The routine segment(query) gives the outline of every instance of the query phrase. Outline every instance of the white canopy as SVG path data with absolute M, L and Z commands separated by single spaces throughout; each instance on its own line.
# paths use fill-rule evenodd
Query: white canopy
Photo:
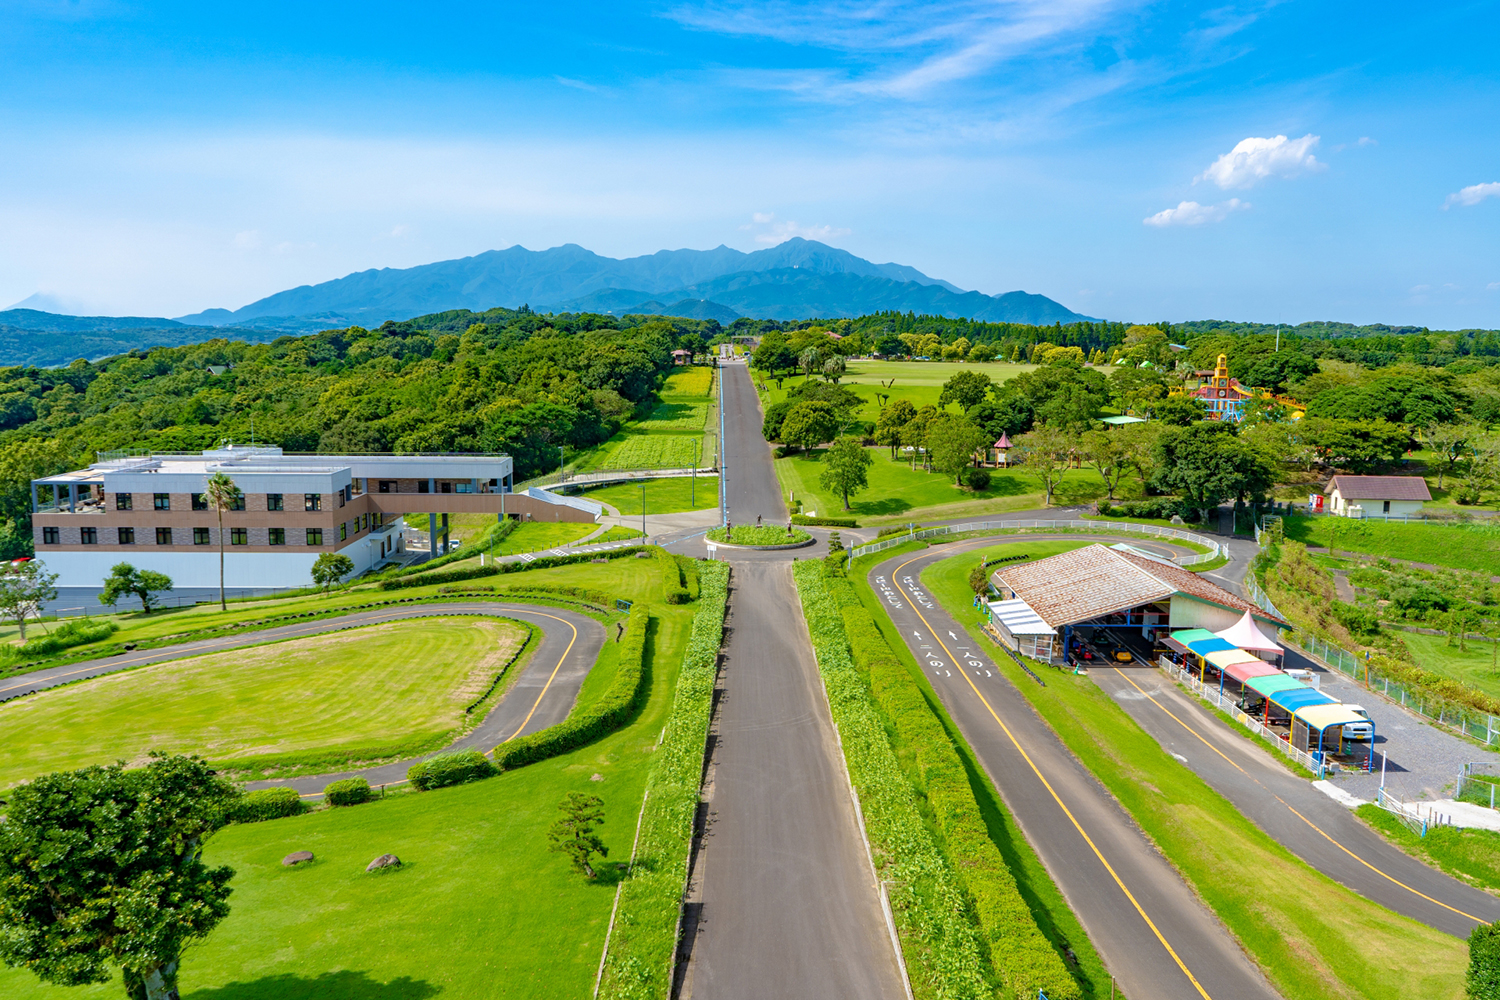
M 1273 639 L 1268 637 L 1262 632 L 1249 611 L 1246 611 L 1239 621 L 1230 627 L 1214 634 L 1243 650 L 1257 650 L 1281 653 L 1282 647 Z

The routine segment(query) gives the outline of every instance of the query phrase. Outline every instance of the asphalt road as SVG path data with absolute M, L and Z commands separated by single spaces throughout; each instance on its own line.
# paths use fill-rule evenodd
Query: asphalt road
M 520 618 L 537 625 L 544 633 L 522 664 L 522 672 L 500 703 L 476 727 L 445 750 L 477 748 L 487 751 L 500 742 L 556 724 L 566 718 L 587 675 L 606 639 L 604 626 L 596 620 L 571 611 L 523 604 L 484 601 L 476 602 L 397 605 L 360 611 L 340 617 L 283 626 L 61 666 L 16 677 L 0 685 L 0 698 L 8 698 L 122 670 L 267 643 L 324 634 L 367 625 L 416 618 L 480 615 Z M 365 776 L 373 785 L 400 783 L 411 765 L 432 755 L 358 770 L 283 781 L 251 783 L 250 788 L 286 784 L 306 794 L 318 793 L 330 781 L 353 776 Z
M 681 997 L 718 999 L 808 998 L 812 1000 L 896 1000 L 906 995 L 856 815 L 830 715 L 790 572 L 791 557 L 805 551 L 736 554 L 705 788 L 707 816 L 695 859 L 684 931 Z M 768 447 L 760 434 L 760 411 L 744 366 L 724 366 L 729 511 L 738 524 L 782 510 Z
M 869 572 L 872 586 L 1020 825 L 1126 996 L 1156 1000 L 1241 1000 L 1278 996 L 1215 916 L 1200 901 L 1112 797 L 1073 756 L 992 661 L 919 585 L 920 569 L 967 547 L 994 545 L 1005 539 L 989 538 L 884 560 Z M 1029 541 L 1047 537 L 1034 535 L 1016 541 Z

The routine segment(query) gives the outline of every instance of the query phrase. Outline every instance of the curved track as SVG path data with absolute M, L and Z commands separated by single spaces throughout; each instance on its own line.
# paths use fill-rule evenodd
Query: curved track
M 605 642 L 605 628 L 600 622 L 573 611 L 518 603 L 478 601 L 422 604 L 399 604 L 306 623 L 299 623 L 117 656 L 69 664 L 16 677 L 0 688 L 0 698 L 9 698 L 127 669 L 236 649 L 407 619 L 472 615 L 520 618 L 538 626 L 542 635 L 507 694 L 476 727 L 445 749 L 413 759 L 332 774 L 279 781 L 251 783 L 250 788 L 289 785 L 305 795 L 318 794 L 329 781 L 356 776 L 367 778 L 372 785 L 402 783 L 410 765 L 439 753 L 455 749 L 484 748 L 554 725 L 568 717 L 582 684 Z

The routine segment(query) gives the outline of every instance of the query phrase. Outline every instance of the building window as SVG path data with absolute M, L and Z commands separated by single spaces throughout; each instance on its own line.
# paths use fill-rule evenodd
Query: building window
M 134 528 L 130 527 L 121 527 L 117 529 L 118 539 L 118 544 L 123 545 L 131 545 L 135 544 L 135 535 Z
M 418 488 L 417 492 L 421 494 L 425 494 L 430 492 L 430 482 L 427 480 L 418 480 Z
M 449 482 L 444 482 L 440 484 L 440 492 L 445 494 L 452 493 L 452 484 Z
M 97 528 L 85 527 L 80 530 L 80 543 L 86 545 L 94 545 L 98 543 L 97 534 Z
M 374 525 L 378 527 L 384 525 L 384 514 L 381 512 L 377 512 L 372 515 Z
M 283 494 L 277 493 L 268 493 L 266 496 L 266 507 L 268 511 L 284 511 L 284 499 Z
M 391 493 L 396 492 L 396 482 L 381 480 L 378 485 L 378 492 L 383 493 Z
M 119 511 L 129 511 L 133 509 L 133 497 L 131 493 L 117 493 L 115 496 L 115 509 Z
M 205 545 L 210 544 L 210 529 L 205 527 L 197 527 L 193 529 L 193 541 L 195 545 Z
M 166 493 L 155 493 L 153 496 L 153 509 L 159 511 L 166 511 L 170 510 L 170 495 Z
M 246 509 L 245 504 L 245 496 L 242 492 L 236 494 L 231 501 L 227 509 L 231 511 L 243 511 Z
M 55 527 L 43 527 L 43 543 L 51 545 L 59 544 L 60 540 L 59 528 Z
M 172 528 L 161 527 L 155 528 L 156 534 L 156 543 L 159 545 L 169 545 L 173 544 Z
M 286 545 L 284 528 L 270 528 L 268 535 L 268 544 L 274 546 Z
M 1391 509 L 1391 501 L 1387 500 L 1383 502 L 1383 513 L 1389 513 Z
M 455 490 L 458 493 L 463 494 L 474 493 L 474 488 L 472 483 L 457 483 Z
M 191 496 L 191 509 L 194 511 L 207 511 L 209 508 L 207 500 L 205 495 L 201 493 L 193 493 Z
M 321 511 L 322 494 L 305 494 L 304 499 L 304 511 Z
M 347 539 L 347 523 L 343 523 L 341 522 L 339 526 L 339 540 L 342 541 Z
M 323 543 L 323 533 L 321 528 L 308 528 L 306 531 L 306 543 L 310 546 L 321 546 Z
M 248 542 L 248 534 L 246 528 L 239 527 L 231 528 L 231 545 L 246 545 Z

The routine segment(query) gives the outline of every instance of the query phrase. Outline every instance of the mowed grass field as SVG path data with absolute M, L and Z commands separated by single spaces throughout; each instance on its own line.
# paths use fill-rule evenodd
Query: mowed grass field
M 1006 656 L 991 657 L 1084 765 L 1102 782 L 1237 938 L 1284 996 L 1310 1000 L 1356 997 L 1392 997 L 1455 1000 L 1464 996 L 1465 943 L 1378 906 L 1312 869 L 1236 810 L 1234 806 L 1171 756 L 1087 677 L 1047 670 L 1045 688 L 1036 687 Z M 967 553 L 934 564 L 921 575 L 926 588 L 961 622 L 975 621 L 967 579 L 973 556 Z M 968 627 L 978 643 L 989 645 L 976 626 Z
M 849 362 L 847 371 L 838 382 L 868 401 L 856 416 L 862 419 L 874 421 L 880 408 L 875 394 L 889 395 L 892 400 L 905 398 L 919 408 L 926 405 L 937 406 L 943 384 L 959 371 L 973 371 L 987 375 L 997 384 L 1038 367 L 1030 364 L 890 361 L 859 360 Z M 762 397 L 763 405 L 768 406 L 786 398 L 786 392 L 805 379 L 801 374 L 785 378 L 779 390 L 772 379 L 757 371 L 751 371 L 756 384 L 765 384 L 766 390 Z M 882 383 L 891 383 L 895 383 L 886 388 Z
M 716 393 L 716 369 L 706 366 L 680 368 L 669 375 L 659 393 L 660 401 L 653 411 L 642 419 L 625 424 L 613 438 L 590 451 L 569 460 L 569 470 L 584 472 L 602 469 L 667 468 L 705 467 L 714 461 L 717 428 L 713 418 Z
M 1306 544 L 1327 547 L 1331 539 L 1337 551 L 1351 551 L 1500 575 L 1500 523 L 1479 522 L 1468 524 L 1407 524 L 1331 517 L 1290 516 L 1282 519 L 1286 537 Z
M 658 623 L 648 645 L 651 694 L 644 708 L 625 728 L 578 751 L 473 784 L 291 818 L 226 828 L 208 842 L 207 861 L 236 869 L 230 915 L 206 941 L 193 947 L 184 960 L 180 986 L 184 1000 L 479 1000 L 495 997 L 570 1000 L 590 994 L 615 891 L 612 870 L 592 883 L 571 870 L 563 855 L 550 851 L 546 835 L 569 791 L 601 796 L 607 820 L 600 829 L 611 862 L 628 860 L 648 768 L 667 713 L 695 607 L 657 604 Z M 532 571 L 505 582 L 591 586 L 659 603 L 665 592 L 656 561 L 625 559 L 607 564 Z M 0 967 L 0 995 L 9 1000 L 117 1000 L 124 993 L 119 982 L 80 988 L 44 987 L 30 972 Z M 403 868 L 379 875 L 363 872 L 370 859 L 388 851 L 402 858 Z M 586 680 L 579 705 L 597 698 L 607 685 L 607 670 Z M 288 852 L 312 850 L 317 861 L 289 869 L 279 863 Z
M 868 447 L 873 463 L 868 470 L 869 488 L 850 497 L 852 515 L 875 524 L 912 517 L 923 518 L 980 516 L 1042 507 L 1045 494 L 1041 481 L 1025 467 L 991 470 L 991 486 L 981 493 L 955 487 L 952 477 L 911 467 L 909 460 L 891 460 L 888 447 Z M 815 510 L 819 515 L 836 516 L 843 514 L 842 499 L 820 486 L 822 448 L 775 459 L 775 467 L 786 499 L 793 490 L 806 511 Z M 1054 490 L 1054 506 L 1089 502 L 1105 495 L 1104 483 L 1095 471 L 1087 467 L 1069 470 Z M 1137 482 L 1122 483 L 1116 497 L 1130 498 L 1140 493 Z
M 1496 643 L 1468 640 L 1466 650 L 1448 646 L 1446 636 L 1404 632 L 1396 632 L 1422 668 L 1478 689 L 1494 697 L 1500 698 L 1500 672 L 1495 666 Z
M 0 705 L 0 788 L 53 771 L 124 760 L 140 764 L 151 750 L 196 754 L 229 766 L 312 751 L 369 759 L 440 747 L 464 720 L 464 708 L 483 693 L 526 634 L 525 627 L 513 622 L 465 617 L 396 622 L 143 667 L 55 689 Z
M 645 480 L 644 499 L 646 512 L 653 514 L 686 512 L 716 507 L 718 503 L 719 478 L 713 474 L 694 477 L 679 477 Z M 612 505 L 623 515 L 639 515 L 642 511 L 642 488 L 640 483 L 621 483 L 598 488 L 585 492 L 584 496 L 588 499 Z

